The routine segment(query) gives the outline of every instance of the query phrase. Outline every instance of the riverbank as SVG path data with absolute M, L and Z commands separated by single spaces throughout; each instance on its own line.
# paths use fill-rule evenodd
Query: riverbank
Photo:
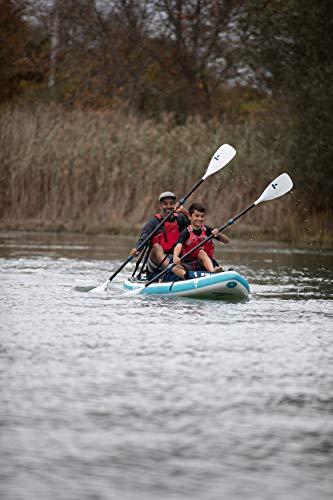
M 271 231 L 253 223 L 247 222 L 237 222 L 229 228 L 224 232 L 232 239 L 256 241 L 273 241 L 289 243 L 306 248 L 314 248 L 333 249 L 333 234 L 329 231 L 323 231 L 323 227 L 330 222 L 328 213 L 327 217 L 310 216 L 302 225 L 302 222 L 297 223 L 295 216 L 291 217 L 288 215 L 282 218 L 280 224 Z M 102 225 L 95 222 L 90 224 L 86 221 L 70 221 L 34 219 L 23 220 L 11 219 L 0 220 L 0 231 L 22 231 L 40 233 L 44 232 L 68 234 L 73 233 L 98 235 L 112 235 L 131 236 L 135 241 L 145 221 L 141 224 L 133 225 L 123 220 L 121 225 L 111 226 Z M 207 222 L 215 226 L 221 225 L 229 219 L 225 219 L 218 221 L 216 217 L 209 218 Z
M 204 122 L 199 119 L 190 119 L 184 126 L 176 125 L 169 116 L 158 122 L 140 118 L 121 112 L 76 110 L 69 112 L 57 106 L 28 110 L 16 109 L 2 113 L 0 117 L 0 229 L 61 231 L 116 234 L 137 234 L 145 221 L 156 212 L 158 192 L 171 189 L 180 197 L 185 195 L 203 175 L 213 154 L 222 143 L 229 143 L 237 149 L 237 155 L 223 170 L 206 180 L 187 202 L 200 201 L 207 208 L 207 223 L 218 227 L 255 201 L 270 181 L 286 170 L 294 179 L 294 191 L 281 199 L 265 203 L 246 215 L 228 230 L 229 237 L 278 240 L 325 246 L 333 245 L 333 229 L 330 211 L 308 206 L 306 195 L 298 189 L 299 181 L 297 174 L 293 175 L 292 164 L 288 159 L 289 140 L 278 136 L 273 123 L 254 117 L 236 124 L 226 120 Z M 275 134 L 273 142 L 267 142 L 266 129 Z

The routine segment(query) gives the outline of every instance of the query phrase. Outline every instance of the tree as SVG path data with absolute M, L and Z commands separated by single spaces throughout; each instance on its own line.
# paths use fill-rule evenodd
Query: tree
M 290 157 L 297 187 L 304 191 L 310 205 L 323 209 L 331 205 L 331 196 L 333 185 L 332 171 L 333 155 L 332 143 L 333 129 L 333 63 L 332 59 L 333 39 L 332 23 L 333 17 L 333 3 L 329 0 L 282 0 L 278 2 L 269 0 L 248 0 L 242 18 L 243 40 L 247 48 L 247 59 L 258 75 L 263 86 L 270 90 L 273 98 L 279 107 L 280 113 L 284 110 L 284 124 L 286 137 L 291 139 Z
M 156 116 L 165 111 L 174 113 L 179 121 L 183 121 L 191 114 L 215 115 L 223 111 L 222 94 L 228 80 L 237 76 L 239 51 L 235 42 L 235 22 L 243 1 L 239 0 L 121 0 L 106 1 L 82 0 L 54 0 L 52 9 L 45 3 L 40 4 L 40 11 L 44 10 L 49 32 L 49 77 L 50 97 L 60 100 L 68 105 L 77 103 L 96 106 L 117 104 L 123 102 L 135 112 Z
M 24 59 L 25 53 L 25 46 L 24 42 L 27 30 L 26 22 L 23 19 L 24 10 L 26 6 L 24 1 L 6 0 L 0 0 L 0 78 L 1 82 L 0 91 L 0 104 L 11 99 L 20 92 L 20 81 L 19 74 L 23 69 L 26 63 Z
M 221 104 L 216 98 L 221 88 L 229 78 L 236 76 L 237 68 L 235 60 L 234 23 L 243 2 L 234 0 L 155 0 L 154 6 L 159 18 L 158 30 L 161 34 L 159 38 L 159 48 L 156 55 L 162 72 L 173 77 L 177 83 L 174 89 L 173 107 L 181 119 L 195 112 L 214 115 L 218 112 L 217 106 Z M 166 51 L 170 56 L 165 58 Z

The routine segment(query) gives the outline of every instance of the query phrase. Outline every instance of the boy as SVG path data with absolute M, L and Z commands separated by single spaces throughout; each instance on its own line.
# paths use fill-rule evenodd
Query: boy
M 212 239 L 205 243 L 197 249 L 190 253 L 186 259 L 181 261 L 179 256 L 181 253 L 186 254 L 201 241 L 213 234 L 216 239 L 225 244 L 229 243 L 229 238 L 222 234 L 218 234 L 218 228 L 213 229 L 204 225 L 205 213 L 205 209 L 200 203 L 193 203 L 189 208 L 189 215 L 190 225 L 181 232 L 174 250 L 173 257 L 173 262 L 175 266 L 172 271 L 179 276 L 185 278 L 188 271 L 197 270 L 205 270 L 211 272 L 222 272 L 223 270 L 213 258 L 214 244 Z

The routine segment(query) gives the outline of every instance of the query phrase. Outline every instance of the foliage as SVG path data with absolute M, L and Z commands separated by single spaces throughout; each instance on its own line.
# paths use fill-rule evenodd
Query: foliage
M 171 189 L 181 198 L 202 177 L 215 150 L 223 143 L 230 143 L 237 148 L 237 156 L 222 172 L 207 180 L 188 202 L 199 201 L 206 205 L 211 225 L 220 225 L 256 200 L 268 183 L 283 171 L 281 157 L 289 146 L 280 125 L 276 123 L 275 142 L 269 150 L 262 145 L 262 136 L 267 126 L 261 114 L 246 122 L 222 123 L 216 119 L 205 121 L 192 117 L 183 125 L 177 125 L 173 119 L 166 115 L 158 122 L 122 112 L 83 110 L 69 111 L 59 106 L 29 108 L 9 110 L 0 115 L 0 221 L 2 227 L 23 228 L 27 227 L 92 231 L 138 231 L 143 223 L 157 208 L 157 193 Z M 316 238 L 323 242 L 331 233 L 329 213 L 311 214 L 314 224 L 321 223 L 322 227 L 303 222 L 310 217 L 303 197 L 298 191 L 296 199 L 290 195 L 282 200 L 262 205 L 232 229 L 232 235 L 277 237 L 290 240 Z
M 227 80 L 236 78 L 238 73 L 237 44 L 233 42 L 235 21 L 242 3 L 240 0 L 193 0 L 189 1 L 171 0 L 121 0 L 98 2 L 98 7 L 93 0 L 55 0 L 51 11 L 48 3 L 38 3 L 34 13 L 39 22 L 40 29 L 48 34 L 49 65 L 45 66 L 44 46 L 41 46 L 39 69 L 44 73 L 44 82 L 48 81 L 48 87 L 40 88 L 42 98 L 57 100 L 69 107 L 82 106 L 100 108 L 106 106 L 116 108 L 125 104 L 131 111 L 155 117 L 164 112 L 173 113 L 179 123 L 184 122 L 189 115 L 198 114 L 210 117 L 225 112 L 224 100 L 220 96 L 226 93 Z
M 26 62 L 24 58 L 25 38 L 27 27 L 22 16 L 24 8 L 24 2 L 13 0 L 0 0 L 0 79 L 1 83 L 0 90 L 0 104 L 13 98 L 20 90 L 20 74 L 26 69 Z
M 260 177 L 267 162 L 272 169 L 282 165 L 294 177 L 298 196 L 308 210 L 325 212 L 331 208 L 332 174 L 333 88 L 331 84 L 333 69 L 331 56 L 333 3 L 327 0 L 130 0 L 52 0 L 0 0 L 1 81 L 0 102 L 1 110 L 10 109 L 10 103 L 20 103 L 30 130 L 40 130 L 34 121 L 47 121 L 46 130 L 54 119 L 49 107 L 39 108 L 36 116 L 27 114 L 28 105 L 33 109 L 42 104 L 53 104 L 65 128 L 81 111 L 83 141 L 76 144 L 82 148 L 75 161 L 85 161 L 87 139 L 96 135 L 86 124 L 95 122 L 96 116 L 102 116 L 106 127 L 113 116 L 128 116 L 138 128 L 150 122 L 162 134 L 165 122 L 177 132 L 185 130 L 194 133 L 202 149 L 213 143 L 217 129 L 232 136 L 245 164 Z M 13 210 L 12 199 L 8 187 L 19 162 L 8 148 L 8 143 L 21 150 L 9 137 L 7 145 L 8 156 L 4 158 L 0 175 L 3 211 Z M 87 163 L 97 170 L 89 176 L 92 190 L 104 175 L 97 165 Z M 50 151 L 45 153 L 45 161 L 54 162 L 53 150 L 57 135 L 49 133 L 55 142 L 44 141 Z M 118 126 L 125 126 L 134 136 L 130 140 L 136 141 L 136 129 L 120 119 Z M 72 162 L 72 149 L 64 149 L 70 156 L 62 158 L 65 165 Z M 169 175 L 162 165 L 158 163 L 159 175 Z M 177 142 L 169 142 L 170 147 L 179 152 Z M 124 160 L 119 154 L 113 159 L 122 165 Z M 198 134 L 205 122 L 207 127 L 203 135 Z M 149 164 L 156 167 L 149 150 Z M 36 146 L 32 138 L 27 151 Z M 68 137 L 78 132 L 68 129 Z M 47 190 L 40 198 L 47 199 Z M 47 110 L 43 119 L 41 109 Z
M 333 38 L 332 22 L 333 18 L 333 3 L 329 0 L 282 0 L 278 2 L 267 0 L 249 0 L 243 13 L 242 24 L 248 61 L 255 68 L 260 68 L 257 74 L 262 84 L 272 90 L 279 113 L 284 115 L 285 134 L 293 138 L 289 154 L 292 159 L 292 172 L 297 180 L 298 187 L 307 194 L 310 205 L 323 208 L 331 205 L 331 195 L 333 187 L 332 165 L 333 161 L 332 139 L 333 133 L 333 62 L 332 58 Z

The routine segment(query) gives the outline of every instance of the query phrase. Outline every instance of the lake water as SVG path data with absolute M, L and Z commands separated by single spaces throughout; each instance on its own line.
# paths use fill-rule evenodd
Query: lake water
M 1 307 L 0 472 L 0 497 L 9 500 L 43 499 L 68 500 L 108 499 L 141 500 L 244 500 L 329 500 L 333 493 L 333 287 L 332 283 L 333 253 L 313 248 L 306 250 L 275 243 L 233 242 L 218 253 L 218 260 L 227 268 L 232 267 L 248 279 L 251 289 L 249 301 L 234 303 L 203 300 L 124 295 L 123 279 L 133 268 L 132 262 L 116 277 L 105 294 L 96 295 L 81 291 L 87 286 L 103 284 L 125 259 L 135 239 L 122 237 L 2 232 L 0 236 Z

